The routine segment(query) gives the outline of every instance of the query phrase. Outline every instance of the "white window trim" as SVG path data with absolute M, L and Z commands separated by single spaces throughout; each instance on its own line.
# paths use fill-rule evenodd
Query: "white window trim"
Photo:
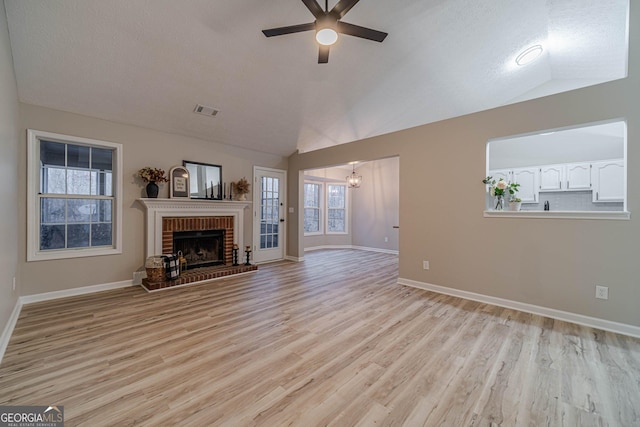
M 349 220 L 349 214 L 348 210 L 349 204 L 349 192 L 346 184 L 335 182 L 327 182 L 325 188 L 325 219 L 325 225 L 326 235 L 344 235 L 349 234 L 348 230 Z M 344 192 L 345 196 L 345 205 L 344 209 L 345 215 L 345 231 L 329 231 L 329 209 L 328 198 L 328 187 L 329 185 L 346 187 Z
M 324 209 L 324 202 L 325 186 L 323 182 L 313 181 L 309 180 L 305 180 L 303 184 L 312 184 L 320 186 L 319 203 L 318 212 L 319 210 L 319 222 L 318 226 L 319 230 L 314 232 L 304 232 L 304 236 L 315 236 L 324 235 L 324 216 L 325 218 Z M 303 222 L 304 220 L 304 209 L 308 209 L 304 202 L 304 191 L 303 194 Z
M 36 261 L 122 254 L 122 213 L 123 181 L 122 177 L 123 151 L 122 144 L 98 140 L 28 129 L 27 134 L 27 261 Z M 40 251 L 39 246 L 40 211 L 38 206 L 39 180 L 40 173 L 39 162 L 39 143 L 40 139 L 64 143 L 75 143 L 79 145 L 86 145 L 100 147 L 107 147 L 115 150 L 115 161 L 113 175 L 115 182 L 113 186 L 114 198 L 114 210 L 112 214 L 114 231 L 114 241 L 113 247 L 80 248 Z

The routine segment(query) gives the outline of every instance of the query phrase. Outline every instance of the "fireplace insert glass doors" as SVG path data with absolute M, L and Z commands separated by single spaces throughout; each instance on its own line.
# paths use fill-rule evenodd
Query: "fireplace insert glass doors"
M 177 254 L 180 250 L 187 261 L 187 269 L 225 264 L 224 253 L 224 244 L 225 230 L 204 230 L 202 231 L 195 231 L 173 232 L 173 252 Z

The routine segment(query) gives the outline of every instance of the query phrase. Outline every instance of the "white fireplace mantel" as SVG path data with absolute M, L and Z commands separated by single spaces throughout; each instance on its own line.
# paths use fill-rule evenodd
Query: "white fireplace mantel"
M 252 202 L 234 201 L 222 201 L 179 199 L 141 198 L 137 200 L 146 208 L 146 257 L 162 254 L 162 223 L 164 217 L 212 216 L 230 216 L 234 217 L 234 243 L 243 246 L 243 238 L 244 209 L 249 206 Z

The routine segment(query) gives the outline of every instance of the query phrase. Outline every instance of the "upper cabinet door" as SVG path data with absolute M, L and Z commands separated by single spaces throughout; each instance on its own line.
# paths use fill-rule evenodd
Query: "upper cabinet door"
M 592 168 L 593 194 L 593 202 L 624 202 L 624 189 L 625 173 L 624 162 L 621 160 L 608 161 L 593 163 Z
M 566 165 L 566 189 L 571 190 L 590 190 L 592 186 L 591 179 L 591 163 L 575 163 Z
M 498 169 L 500 170 L 495 170 L 489 171 L 489 175 L 497 182 L 501 179 L 507 182 L 511 182 L 512 180 L 512 173 L 510 169 Z
M 520 184 L 519 190 L 515 197 L 519 197 L 523 203 L 537 203 L 538 199 L 539 179 L 539 169 L 535 167 L 533 168 L 521 168 L 513 170 L 513 182 Z
M 564 172 L 565 170 L 564 165 L 549 165 L 545 166 L 541 166 L 539 170 L 540 180 L 539 191 L 545 191 L 562 190 L 563 188 L 562 182 L 564 181 Z

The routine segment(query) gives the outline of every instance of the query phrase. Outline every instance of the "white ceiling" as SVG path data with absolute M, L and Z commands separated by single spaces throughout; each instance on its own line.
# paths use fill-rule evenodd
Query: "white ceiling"
M 395 1 L 361 0 L 342 20 L 390 33 L 382 44 L 343 35 L 331 49 L 329 64 L 317 65 L 317 48 L 312 31 L 266 39 L 260 30 L 314 21 L 312 16 L 300 0 L 5 0 L 20 101 L 28 103 L 281 155 L 318 149 L 482 110 L 626 76 L 628 0 L 415 0 Z M 516 67 L 513 61 L 521 50 L 539 42 L 546 48 L 542 58 L 524 67 Z M 197 102 L 221 110 L 215 119 L 192 113 Z

